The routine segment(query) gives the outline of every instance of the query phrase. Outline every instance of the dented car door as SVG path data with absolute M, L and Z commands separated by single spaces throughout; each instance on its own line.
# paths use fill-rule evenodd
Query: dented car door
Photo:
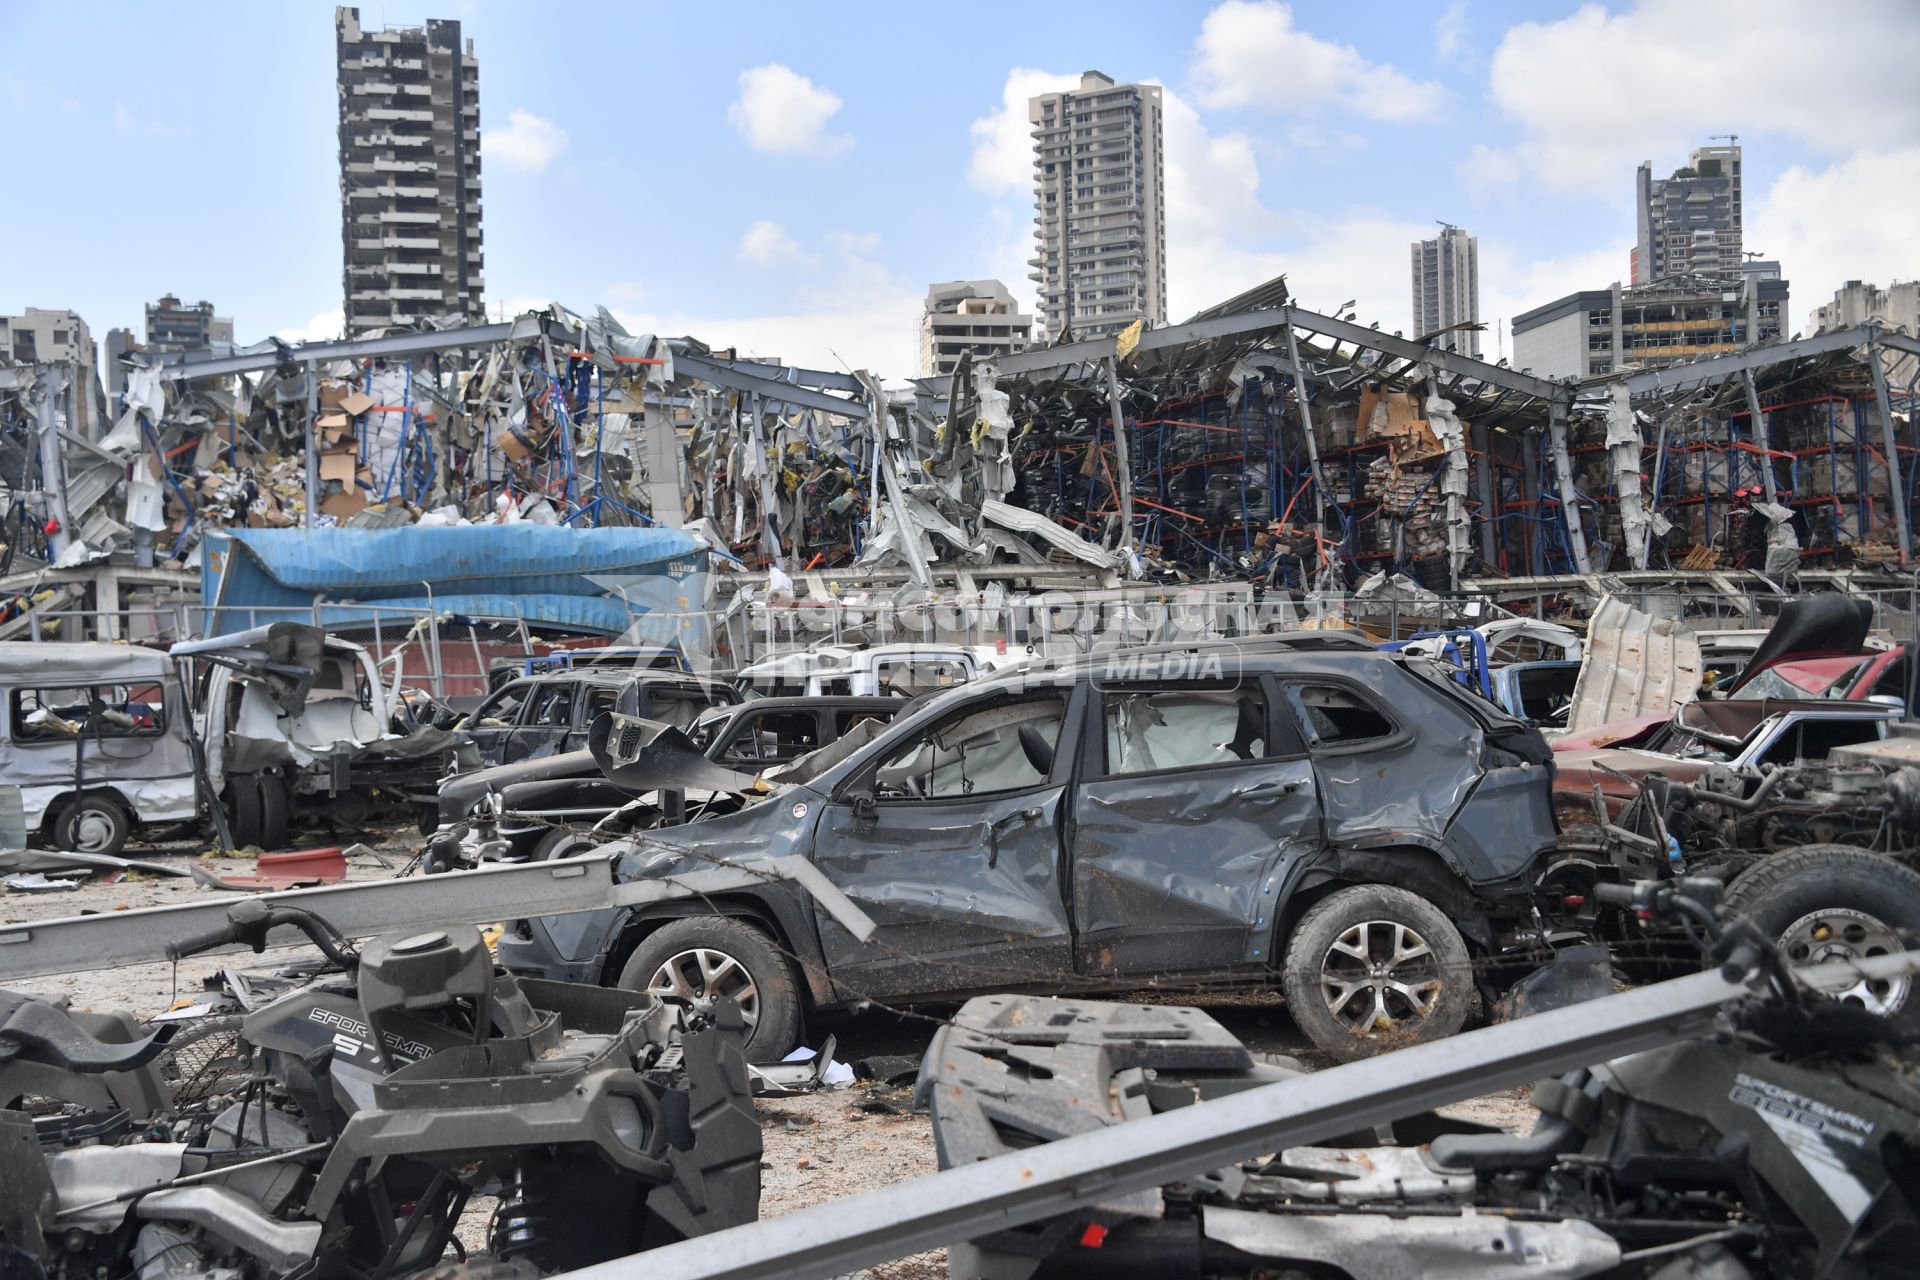
M 1319 849 L 1321 826 L 1313 766 L 1289 720 L 1279 714 L 1267 683 L 1255 679 L 1106 685 L 1086 739 L 1087 764 L 1073 800 L 1070 843 L 1077 968 L 1089 976 L 1121 976 L 1217 969 L 1268 959 L 1279 865 Z
M 1047 689 L 975 698 L 942 719 L 908 735 L 841 786 L 815 829 L 814 861 L 878 925 L 873 939 L 862 944 L 827 917 L 820 920 L 821 942 L 831 976 L 848 993 L 880 997 L 902 994 L 926 996 L 1066 978 L 1073 970 L 1062 873 L 1061 818 L 1071 763 L 1066 723 L 1071 700 L 1065 690 Z

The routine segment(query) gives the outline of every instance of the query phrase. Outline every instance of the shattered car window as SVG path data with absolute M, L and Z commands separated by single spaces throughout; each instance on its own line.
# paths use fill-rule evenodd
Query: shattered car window
M 571 723 L 574 689 L 568 685 L 560 685 L 543 690 L 535 701 L 527 723 L 535 726 L 567 728 Z
M 1758 763 L 1787 765 L 1797 761 L 1825 759 L 1835 747 L 1878 741 L 1884 734 L 1884 721 L 1869 719 L 1808 719 L 1788 727 L 1763 753 Z
M 615 708 L 619 690 L 611 688 L 592 688 L 587 693 L 588 701 L 584 723 L 589 726 L 601 715 L 612 712 Z
M 723 763 L 762 764 L 789 761 L 813 750 L 818 746 L 817 721 L 812 712 L 780 712 L 742 717 L 731 739 L 723 749 L 719 758 Z
M 875 777 L 876 793 L 883 798 L 939 799 L 1027 788 L 1044 782 L 1050 774 L 1064 716 L 1065 700 L 1055 693 L 1045 696 L 973 708 L 921 734 L 878 767 Z
M 523 684 L 508 685 L 493 695 L 476 710 L 473 716 L 473 723 L 477 726 L 505 728 L 515 725 L 532 686 Z
M 685 730 L 691 727 L 703 712 L 709 709 L 711 704 L 705 699 L 675 692 L 656 691 L 651 698 L 648 718 Z
M 913 696 L 962 682 L 965 677 L 964 668 L 957 662 L 950 660 L 927 660 L 918 662 L 902 661 L 883 663 L 876 669 L 876 684 L 879 692 Z
M 1266 707 L 1257 688 L 1210 690 L 1196 689 L 1109 693 L 1105 703 L 1106 768 L 1109 776 L 1240 762 L 1263 756 L 1266 746 Z
M 159 685 L 107 685 L 60 689 L 14 690 L 12 701 L 12 737 L 19 742 L 88 738 L 140 738 L 161 736 L 165 726 L 163 695 Z
M 1289 687 L 1288 693 L 1314 745 L 1325 747 L 1342 747 L 1390 736 L 1396 731 L 1392 721 L 1357 693 L 1347 688 L 1332 685 L 1300 684 Z

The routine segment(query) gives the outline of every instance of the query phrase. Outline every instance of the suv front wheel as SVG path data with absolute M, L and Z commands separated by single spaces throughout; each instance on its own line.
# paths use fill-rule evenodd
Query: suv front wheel
M 1318 1048 L 1342 1062 L 1451 1035 L 1462 1027 L 1470 1011 L 1474 982 L 1470 955 L 1458 928 L 1430 901 L 1400 888 L 1384 885 L 1362 885 L 1340 890 L 1313 906 L 1296 924 L 1286 948 L 1281 982 L 1291 1016 Z
M 749 924 L 713 914 L 674 920 L 648 935 L 630 955 L 617 984 L 623 989 L 653 993 L 663 1000 L 703 1011 L 715 997 L 731 997 L 739 1006 L 747 1025 L 744 1050 L 748 1063 L 775 1063 L 794 1047 L 800 1034 L 801 1006 L 793 970 L 772 939 Z

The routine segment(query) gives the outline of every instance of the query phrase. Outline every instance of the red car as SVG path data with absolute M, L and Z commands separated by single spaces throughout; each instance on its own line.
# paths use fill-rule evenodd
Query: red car
M 1828 699 L 1860 702 L 1877 697 L 1905 697 L 1907 682 L 1904 649 L 1894 648 L 1845 656 L 1812 657 L 1778 662 L 1753 675 L 1721 701 Z M 1672 712 L 1616 720 L 1553 741 L 1556 753 L 1610 747 L 1627 748 L 1644 746 L 1654 731 L 1672 721 Z

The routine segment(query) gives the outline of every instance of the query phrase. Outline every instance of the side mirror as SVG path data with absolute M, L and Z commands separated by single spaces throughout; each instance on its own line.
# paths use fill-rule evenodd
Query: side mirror
M 876 815 L 877 810 L 876 795 L 871 791 L 863 790 L 850 793 L 848 799 L 855 817 L 862 822 L 872 821 Z

